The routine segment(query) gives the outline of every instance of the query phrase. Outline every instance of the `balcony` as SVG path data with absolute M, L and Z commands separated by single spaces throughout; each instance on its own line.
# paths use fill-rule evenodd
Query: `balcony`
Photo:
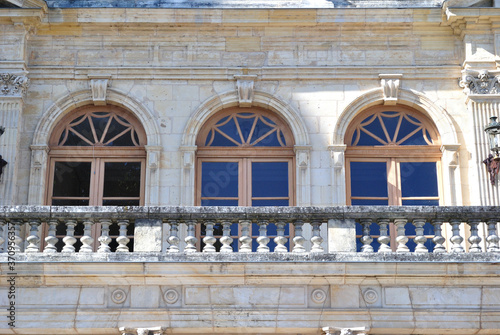
M 14 206 L 1 208 L 0 217 L 0 246 L 8 238 L 8 246 L 2 253 L 12 252 L 26 260 L 41 260 L 50 255 L 51 260 L 70 258 L 75 260 L 98 259 L 134 260 L 137 254 L 152 260 L 197 260 L 201 258 L 217 260 L 288 259 L 314 259 L 337 260 L 342 258 L 382 260 L 495 260 L 500 255 L 498 229 L 500 218 L 500 207 L 423 207 L 415 206 L 393 207 L 380 206 L 326 207 L 77 207 Z M 94 224 L 99 226 L 97 238 L 92 233 Z M 75 235 L 75 228 L 79 225 L 81 232 Z M 42 222 L 47 226 L 42 234 Z
M 16 206 L 0 208 L 1 243 L 8 246 L 0 254 L 0 275 L 9 286 L 0 287 L 0 308 L 15 315 L 15 328 L 0 322 L 0 333 L 5 334 L 223 334 L 337 334 L 345 329 L 357 330 L 352 334 L 497 334 L 500 327 L 500 283 L 498 223 L 500 208 L 493 207 L 129 207 L 66 207 Z M 8 310 L 14 303 L 15 311 Z

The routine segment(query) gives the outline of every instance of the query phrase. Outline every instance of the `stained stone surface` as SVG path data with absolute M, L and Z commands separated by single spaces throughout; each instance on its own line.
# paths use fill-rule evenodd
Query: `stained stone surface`
M 58 8 L 99 7 L 132 8 L 385 8 L 403 8 L 438 7 L 442 5 L 443 0 L 348 0 L 259 0 L 255 1 L 241 0 L 216 0 L 212 1 L 204 0 L 140 0 L 134 1 L 112 0 L 47 0 L 48 7 Z

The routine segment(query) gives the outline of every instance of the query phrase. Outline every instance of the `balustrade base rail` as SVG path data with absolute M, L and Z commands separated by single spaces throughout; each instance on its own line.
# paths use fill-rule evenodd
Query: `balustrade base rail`
M 500 207 L 490 207 L 380 206 L 290 207 L 118 207 L 37 206 L 0 206 L 0 245 L 4 253 L 87 254 L 127 253 L 131 251 L 156 251 L 171 254 L 205 254 L 220 253 L 257 254 L 317 254 L 347 252 L 356 252 L 356 243 L 361 254 L 406 254 L 451 253 L 458 254 L 466 252 L 478 254 L 499 252 L 498 223 L 500 219 Z M 321 227 L 329 229 L 326 240 L 321 235 Z M 383 256 L 365 256 L 380 260 Z

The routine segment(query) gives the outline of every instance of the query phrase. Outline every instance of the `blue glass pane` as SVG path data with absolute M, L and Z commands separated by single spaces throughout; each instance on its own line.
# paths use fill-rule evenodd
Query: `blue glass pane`
M 288 178 L 288 162 L 252 162 L 252 197 L 288 197 L 289 193 L 288 186 L 289 185 Z
M 388 201 L 387 199 L 381 200 L 377 200 L 359 199 L 352 199 L 351 201 L 351 205 L 356 206 L 364 205 L 379 206 L 386 206 L 388 205 Z
M 250 143 L 253 143 L 258 139 L 275 128 L 267 125 L 259 119 L 254 130 Z M 274 131 L 266 137 L 254 145 L 257 146 L 280 146 L 279 142 L 277 138 L 277 133 L 278 132 Z
M 416 125 L 403 118 L 396 141 L 398 142 L 399 141 L 408 135 L 419 127 L 419 126 Z M 420 131 L 420 136 L 422 136 L 422 134 Z
M 289 200 L 287 199 L 273 199 L 269 200 L 252 200 L 252 206 L 289 206 Z
M 240 127 L 240 129 L 243 135 L 244 141 L 247 141 L 255 119 L 254 117 L 250 118 L 239 118 L 238 116 L 237 120 Z
M 430 222 L 426 222 L 424 226 L 424 235 L 434 235 L 434 228 Z
M 202 182 L 202 197 L 238 197 L 238 162 L 202 162 L 202 176 L 201 174 Z
M 420 130 L 414 134 L 409 138 L 400 144 L 401 145 L 428 145 L 423 136 L 423 130 Z
M 201 206 L 238 206 L 238 200 L 230 200 L 206 199 L 202 199 L 201 202 Z
M 218 132 L 216 131 L 214 131 L 214 139 L 212 142 L 211 146 L 237 146 L 237 144 L 236 144 Z M 240 142 L 239 140 L 238 143 Z
M 386 162 L 350 162 L 351 182 L 351 195 L 357 197 L 388 197 L 387 182 L 387 167 Z
M 400 117 L 383 117 L 384 124 L 391 140 L 394 138 L 394 134 L 395 134 Z
M 230 235 L 233 236 L 238 236 L 239 234 L 238 223 L 233 223 L 232 225 L 231 223 L 230 230 Z
M 386 141 L 387 139 L 382 127 L 382 126 L 378 117 L 377 116 L 374 121 L 367 125 L 363 127 L 363 128 L 367 130 L 371 133 L 375 135 L 381 139 L 381 140 Z
M 402 205 L 407 206 L 439 206 L 439 200 L 402 200 Z
M 407 236 L 417 235 L 416 234 L 415 227 L 411 222 L 407 222 L 405 225 L 405 232 Z
M 436 162 L 400 162 L 400 173 L 402 192 L 402 197 L 438 196 L 438 184 Z
M 236 126 L 234 119 L 232 119 L 224 125 L 220 126 L 218 126 L 218 129 L 236 141 L 236 142 L 241 143 L 241 139 Z

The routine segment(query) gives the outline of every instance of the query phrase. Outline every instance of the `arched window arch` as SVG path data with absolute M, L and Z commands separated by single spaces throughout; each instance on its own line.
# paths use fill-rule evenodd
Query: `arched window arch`
M 440 176 L 441 164 L 440 137 L 433 123 L 423 114 L 413 109 L 403 106 L 377 106 L 365 110 L 355 117 L 349 126 L 345 135 L 346 153 L 347 205 L 439 205 L 442 193 Z M 413 227 L 410 223 L 407 227 L 411 238 Z M 374 224 L 371 231 L 378 230 L 378 226 Z M 410 240 L 408 244 L 410 248 L 414 242 Z M 429 225 L 429 234 L 433 233 Z
M 49 159 L 48 180 L 46 194 L 46 205 L 75 206 L 98 206 L 102 205 L 135 206 L 144 205 L 144 182 L 145 178 L 146 138 L 145 132 L 140 122 L 132 115 L 121 107 L 109 106 L 85 106 L 77 109 L 62 118 L 54 128 L 49 140 Z M 81 227 L 77 226 L 75 234 L 78 235 Z M 99 233 L 99 227 L 95 224 L 96 230 L 95 234 Z M 128 229 L 132 234 L 133 228 L 131 224 Z
M 197 139 L 196 187 L 195 193 L 196 205 L 206 206 L 210 205 L 235 206 L 290 206 L 295 204 L 294 175 L 295 157 L 293 149 L 294 141 L 290 128 L 279 116 L 260 108 L 239 108 L 235 107 L 220 111 L 207 120 L 199 132 Z M 276 236 L 276 228 L 270 224 L 268 231 L 268 236 Z M 254 238 L 258 237 L 258 228 L 255 224 L 251 231 Z M 237 229 L 233 230 L 234 237 L 237 244 Z M 269 246 L 273 248 L 272 237 Z M 290 234 L 288 227 L 285 234 Z

